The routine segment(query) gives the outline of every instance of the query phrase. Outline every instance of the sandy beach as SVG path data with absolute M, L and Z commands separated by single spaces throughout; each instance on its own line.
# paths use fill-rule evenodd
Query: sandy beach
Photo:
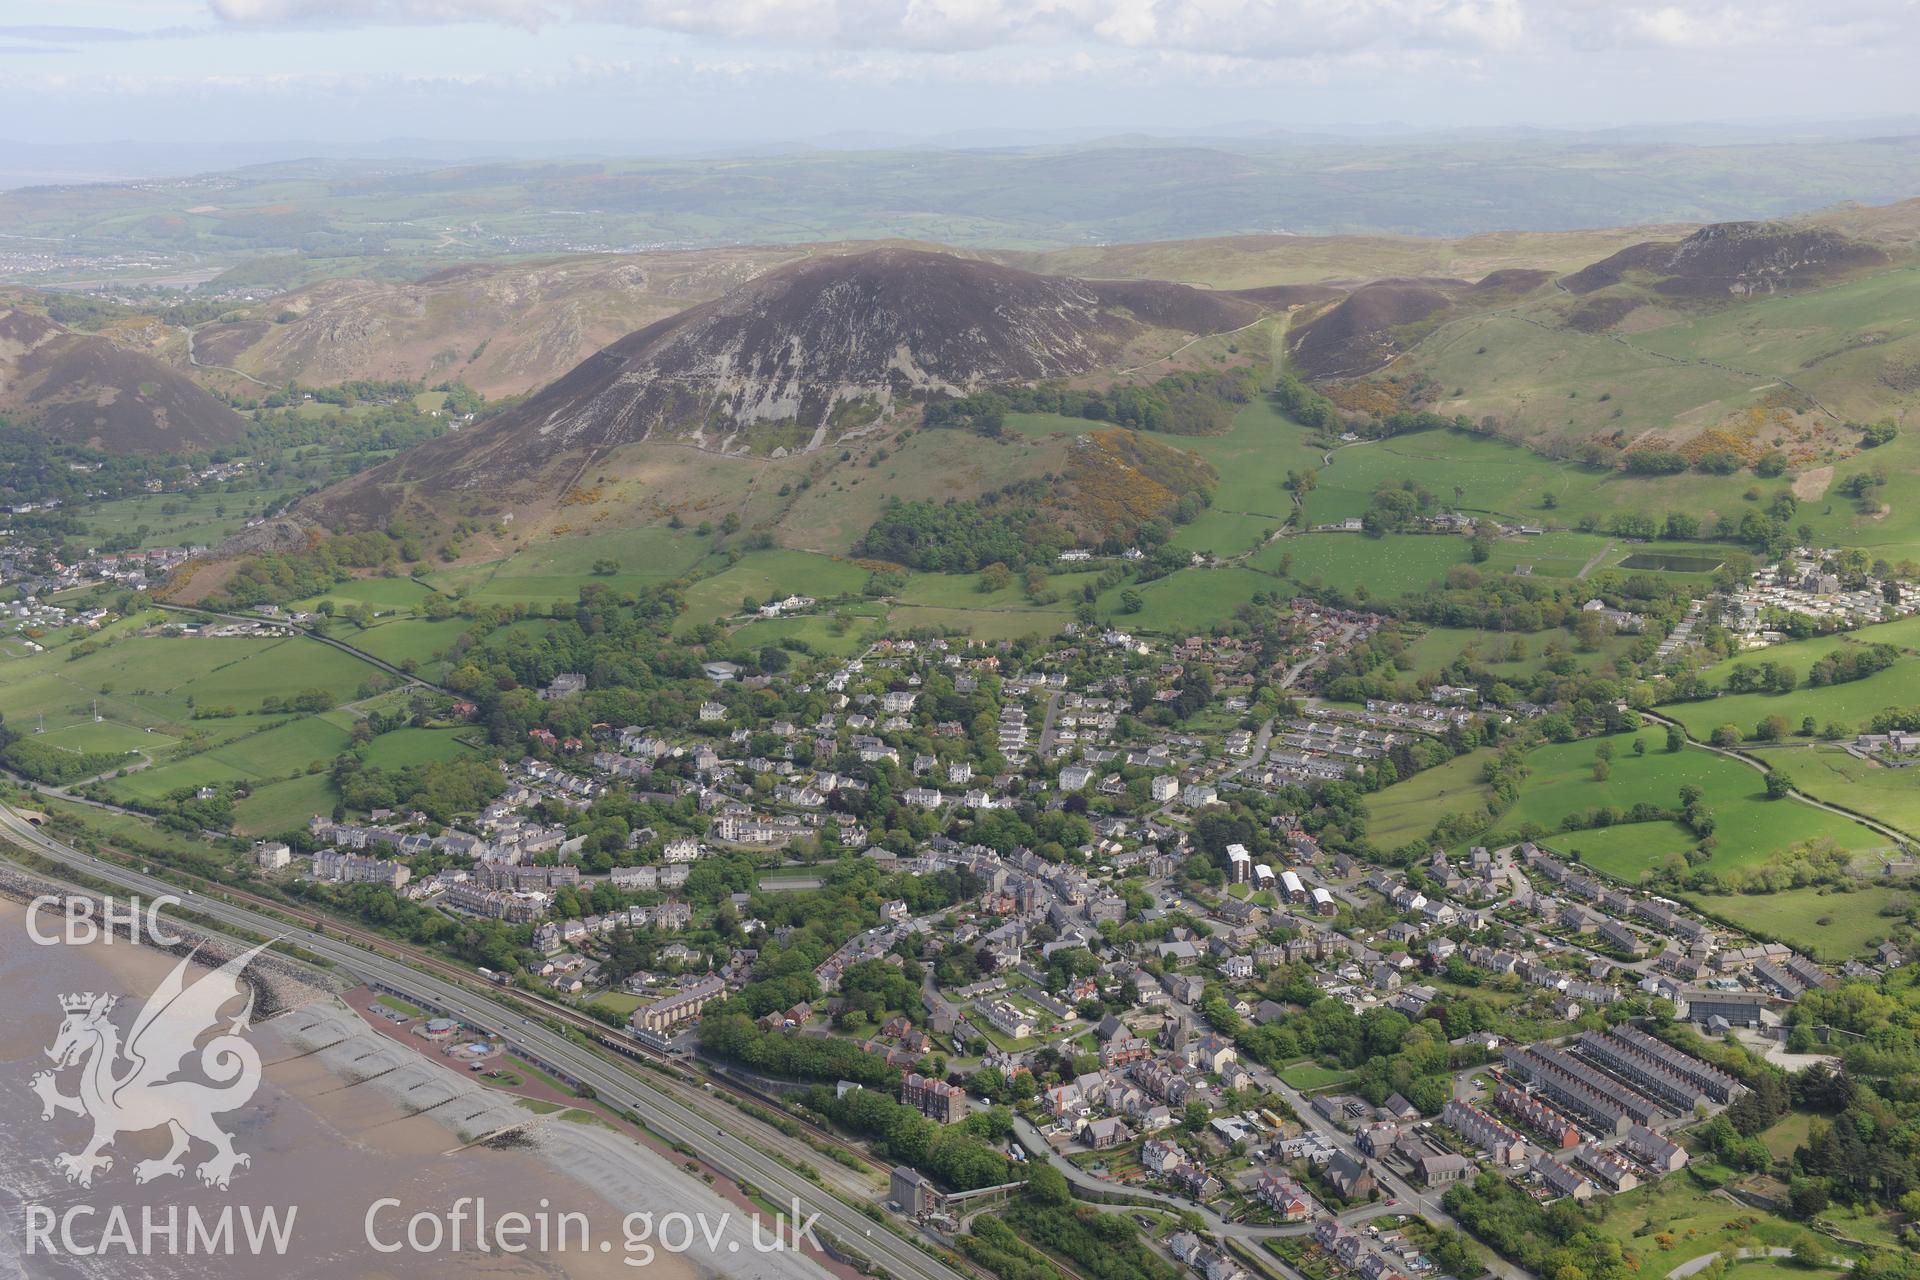
M 30 1214 L 121 1207 L 136 1224 L 143 1213 L 196 1210 L 210 1219 L 228 1208 L 296 1211 L 284 1255 L 217 1257 L 142 1254 L 132 1268 L 144 1277 L 493 1277 L 733 1276 L 764 1280 L 817 1280 L 828 1272 L 799 1253 L 760 1253 L 743 1212 L 662 1155 L 575 1110 L 536 1109 L 375 1030 L 340 999 L 320 992 L 249 1031 L 263 1064 L 262 1085 L 246 1105 L 219 1118 L 250 1161 L 225 1192 L 203 1186 L 193 1174 L 206 1149 L 188 1155 L 186 1175 L 135 1185 L 134 1162 L 164 1154 L 166 1131 L 121 1134 L 110 1149 L 115 1163 L 86 1190 L 65 1180 L 53 1158 L 84 1146 L 92 1125 L 71 1113 L 44 1120 L 31 1084 L 63 1020 L 59 997 L 76 990 L 121 993 L 113 1021 L 123 1029 L 176 958 L 125 943 L 41 947 L 28 940 L 23 906 L 0 900 L 0 985 L 7 1013 L 0 1034 L 0 1277 L 127 1276 L 128 1258 L 51 1256 L 30 1237 Z M 513 1254 L 476 1248 L 474 1218 L 513 1228 L 512 1214 L 526 1214 L 530 1246 L 545 1222 L 549 1247 Z M 450 1212 L 466 1199 L 463 1248 L 452 1248 Z M 75 1091 L 78 1067 L 60 1073 L 62 1090 Z M 426 1217 L 410 1243 L 409 1224 L 416 1213 Z M 774 1237 L 771 1223 L 762 1226 L 762 1245 Z

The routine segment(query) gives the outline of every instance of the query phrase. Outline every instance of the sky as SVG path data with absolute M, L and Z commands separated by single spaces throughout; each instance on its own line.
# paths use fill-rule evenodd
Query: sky
M 1911 69 L 1920 50 L 1920 0 L 0 0 L 0 136 L 37 144 L 313 141 L 348 145 L 402 137 L 521 144 L 566 140 L 626 152 L 857 137 L 953 139 L 1007 131 L 1203 131 L 1254 123 L 1302 131 L 1363 125 L 1600 127 L 1705 121 L 1771 121 L 1914 115 L 1920 108 Z

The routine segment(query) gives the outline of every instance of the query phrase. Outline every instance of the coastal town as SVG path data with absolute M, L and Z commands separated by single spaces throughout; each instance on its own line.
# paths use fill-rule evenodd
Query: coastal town
M 70 0 L 0 40 L 23 136 L 0 148 L 0 909 L 14 1048 L 0 1067 L 0 1278 L 346 1276 L 834 1280 L 1920 1280 L 1920 117 L 1911 110 L 1916 3 L 1164 0 Z
M 1442 1219 L 1441 1194 L 1495 1170 L 1541 1201 L 1583 1202 L 1658 1183 L 1694 1158 L 1685 1142 L 1750 1091 L 1699 1046 L 1735 1042 L 1759 1059 L 1807 1051 L 1794 1004 L 1846 977 L 1870 980 L 1906 961 L 1893 944 L 1837 970 L 1708 918 L 1671 898 L 1596 876 L 1532 841 L 1427 852 L 1392 866 L 1327 851 L 1292 806 L 1443 741 L 1515 732 L 1557 708 L 1439 684 L 1422 699 L 1333 704 L 1310 692 L 1326 660 L 1370 636 L 1379 618 L 1295 601 L 1283 636 L 1194 635 L 1163 644 L 1107 628 L 1077 629 L 1038 649 L 936 638 L 882 640 L 854 659 L 769 672 L 712 662 L 679 724 L 574 726 L 566 710 L 592 687 L 583 673 L 557 672 L 538 693 L 553 726 L 535 724 L 480 810 L 437 818 L 417 809 L 313 817 L 299 837 L 254 846 L 259 875 L 339 891 L 367 886 L 441 914 L 525 929 L 517 972 L 492 974 L 586 1009 L 648 1053 L 708 1062 L 818 1118 L 808 1077 L 858 1059 L 858 1078 L 835 1077 L 832 1108 L 872 1090 L 939 1126 L 991 1132 L 1008 1169 L 1047 1160 L 1083 1189 L 1143 1197 L 1182 1214 L 1168 1255 L 1214 1280 L 1247 1273 L 1222 1239 L 1269 1240 L 1308 1276 L 1410 1277 L 1436 1269 L 1417 1244 L 1373 1224 L 1383 1214 Z M 902 1165 L 887 1204 L 949 1240 L 975 1187 Z M 780 904 L 823 895 L 836 906 L 830 952 L 794 966 L 822 934 Z M 873 841 L 876 791 L 907 812 L 912 844 Z M 596 819 L 640 801 L 662 821 L 610 828 Z

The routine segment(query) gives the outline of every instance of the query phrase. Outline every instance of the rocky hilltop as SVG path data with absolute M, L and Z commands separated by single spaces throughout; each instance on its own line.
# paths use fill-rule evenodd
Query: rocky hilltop
M 1881 266 L 1889 260 L 1885 250 L 1835 231 L 1817 227 L 1758 222 L 1732 222 L 1708 225 L 1679 241 L 1651 241 L 1632 246 L 1560 279 L 1567 292 L 1582 295 L 1623 283 L 1642 281 L 1657 294 L 1674 299 L 1728 299 L 1823 284 L 1857 269 Z
M 459 494 L 465 514 L 556 502 L 594 461 L 616 447 L 646 442 L 678 443 L 725 455 L 777 456 L 814 450 L 861 431 L 917 397 L 961 394 L 985 387 L 1072 377 L 1123 364 L 1134 351 L 1160 356 L 1187 335 L 1223 332 L 1256 320 L 1263 309 L 1251 301 L 1162 282 L 1087 282 L 915 249 L 888 248 L 865 253 L 812 258 L 766 273 L 716 299 L 632 333 L 595 354 L 528 400 L 475 428 L 444 436 L 315 497 L 298 514 L 332 525 L 361 523 L 388 515 L 402 502 Z

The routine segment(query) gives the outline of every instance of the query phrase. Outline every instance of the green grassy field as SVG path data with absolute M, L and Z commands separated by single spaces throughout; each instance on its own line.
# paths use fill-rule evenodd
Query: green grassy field
M 1175 529 L 1170 542 L 1184 550 L 1225 558 L 1240 555 L 1257 547 L 1283 524 L 1279 517 L 1210 509 L 1188 524 Z
M 1789 889 L 1766 894 L 1681 894 L 1682 899 L 1706 912 L 1785 943 L 1833 964 L 1850 957 L 1864 957 L 1900 925 L 1912 893 L 1903 887 L 1874 884 L 1845 893 L 1819 888 Z M 1894 916 L 1881 915 L 1882 909 L 1900 908 Z
M 736 644 L 752 648 L 787 640 L 803 641 L 817 652 L 837 656 L 847 656 L 857 652 L 871 641 L 877 631 L 884 629 L 884 609 L 878 604 L 861 604 L 847 609 L 854 621 L 838 634 L 832 614 L 812 614 L 754 621 L 739 627 L 732 633 Z
M 1471 548 L 1464 537 L 1437 535 L 1392 535 L 1376 538 L 1356 533 L 1310 533 L 1273 542 L 1254 554 L 1247 564 L 1292 584 L 1334 586 L 1349 592 L 1359 591 L 1364 598 L 1390 599 L 1422 589 L 1443 578 L 1451 567 L 1469 561 Z
M 1018 584 L 990 592 L 980 592 L 978 574 L 913 574 L 888 614 L 888 626 L 895 631 L 924 626 L 960 629 L 981 640 L 1010 639 L 1032 634 L 1051 635 L 1072 618 L 1071 607 L 1064 601 L 1043 607 L 1028 601 Z M 1049 589 L 1065 596 L 1077 593 L 1081 574 L 1055 574 L 1050 577 Z
M 297 603 L 294 607 L 310 611 L 323 600 L 330 600 L 341 611 L 356 605 L 362 605 L 379 614 L 408 610 L 425 603 L 431 593 L 428 588 L 409 578 L 373 576 L 354 578 L 337 584 L 326 593 Z
M 979 610 L 903 605 L 893 609 L 888 617 L 892 630 L 905 630 L 922 627 L 959 630 L 981 641 L 1011 640 L 1033 635 L 1044 637 L 1055 635 L 1074 615 L 1065 608 L 1011 610 L 1000 613 Z
M 685 593 L 686 607 L 679 624 L 684 627 L 739 615 L 747 595 L 761 602 L 774 595 L 801 594 L 820 599 L 860 590 L 870 573 L 852 562 L 801 551 L 774 549 L 746 553 L 735 565 L 693 584 Z
M 138 541 L 140 548 L 187 545 L 212 546 L 241 531 L 246 519 L 289 491 L 278 487 L 233 493 L 216 490 L 137 495 L 88 505 L 82 509 L 82 521 L 93 538 L 101 541 L 132 536 L 145 529 Z
M 1714 1196 L 1683 1170 L 1662 1180 L 1607 1199 L 1600 1231 L 1641 1260 L 1635 1280 L 1663 1280 L 1674 1267 L 1698 1256 L 1742 1244 L 1789 1245 L 1805 1229 L 1781 1220 L 1754 1214 L 1752 1209 L 1735 1201 Z M 1758 1216 L 1759 1224 L 1747 1230 L 1733 1224 Z M 1662 1235 L 1672 1242 L 1663 1246 Z
M 505 558 L 431 572 L 423 578 L 437 590 L 481 602 L 552 601 L 575 599 L 581 585 L 597 581 L 613 588 L 629 590 L 682 575 L 699 563 L 711 550 L 711 540 L 699 536 L 692 527 L 676 531 L 661 524 L 636 527 L 595 528 L 590 536 L 549 536 L 537 538 Z M 593 566 L 599 560 L 615 560 L 620 568 L 609 576 L 594 575 Z
M 1888 846 L 1885 838 L 1853 821 L 1792 800 L 1766 800 L 1761 773 L 1698 747 L 1673 755 L 1664 752 L 1664 731 L 1646 728 L 1637 735 L 1647 742 L 1647 755 L 1633 756 L 1630 733 L 1611 738 L 1615 753 L 1606 782 L 1596 781 L 1593 771 L 1596 739 L 1539 747 L 1527 754 L 1528 773 L 1519 798 L 1485 837 L 1506 840 L 1526 822 L 1556 829 L 1567 816 L 1607 805 L 1625 810 L 1642 801 L 1677 809 L 1680 785 L 1700 785 L 1716 818 L 1716 844 L 1709 865 L 1720 870 L 1757 865 L 1793 843 L 1822 837 L 1863 853 Z M 1368 799 L 1368 835 L 1379 847 L 1391 849 L 1426 836 L 1440 815 L 1478 809 L 1491 797 L 1479 774 L 1492 753 L 1482 749 L 1379 791 Z M 1583 861 L 1606 874 L 1631 881 L 1697 843 L 1691 832 L 1675 823 L 1653 822 L 1584 829 L 1546 837 L 1543 843 L 1563 853 L 1578 853 Z
M 418 764 L 453 759 L 473 754 L 472 749 L 456 740 L 457 736 L 471 730 L 418 728 L 409 727 L 395 730 L 380 735 L 367 744 L 362 758 L 369 766 L 386 769 L 396 769 Z
M 1466 754 L 1378 791 L 1367 798 L 1368 835 L 1381 849 L 1394 849 L 1414 840 L 1425 839 L 1441 815 L 1481 808 L 1491 796 L 1491 790 L 1482 780 L 1482 772 L 1495 753 L 1484 748 Z
M 1789 1258 L 1757 1258 L 1740 1260 L 1731 1264 L 1724 1274 L 1727 1280 L 1833 1280 L 1847 1272 L 1835 1267 L 1807 1267 Z
M 1442 324 L 1419 344 L 1407 362 L 1450 390 L 1438 410 L 1499 419 L 1528 440 L 1570 441 L 1618 431 L 1631 438 L 1651 429 L 1681 440 L 1700 428 L 1733 425 L 1789 378 L 1835 416 L 1811 413 L 1803 420 L 1813 457 L 1796 520 L 1811 524 L 1821 544 L 1862 546 L 1894 560 L 1920 549 L 1920 504 L 1895 488 L 1880 498 L 1889 509 L 1864 511 L 1826 492 L 1831 476 L 1821 465 L 1852 450 L 1855 436 L 1839 423 L 1905 415 L 1896 372 L 1920 359 L 1920 336 L 1910 326 L 1920 275 L 1910 266 L 1817 288 L 1796 290 L 1719 308 L 1648 306 L 1634 316 L 1630 333 L 1581 333 L 1559 324 L 1567 300 L 1544 293 L 1509 310 L 1466 314 Z M 1593 486 L 1569 485 L 1555 513 L 1560 520 L 1615 510 L 1681 511 L 1739 519 L 1751 473 L 1722 477 L 1694 474 L 1666 477 L 1604 476 Z M 1867 457 L 1837 458 L 1839 477 L 1879 462 L 1895 474 L 1910 474 L 1920 460 L 1920 443 L 1908 433 Z M 1784 482 L 1760 482 L 1767 498 Z
M 314 763 L 328 763 L 349 745 L 348 733 L 317 716 L 307 716 L 215 747 L 183 760 L 132 773 L 107 785 L 110 794 L 123 799 L 152 801 L 181 788 L 280 778 L 306 769 Z
M 307 716 L 213 750 L 209 755 L 246 769 L 258 776 L 277 776 L 304 769 L 314 762 L 330 761 L 348 746 L 348 734 L 319 716 Z
M 1800 683 L 1788 694 L 1747 693 L 1667 706 L 1662 711 L 1685 724 L 1693 736 L 1706 739 L 1717 725 L 1732 723 L 1748 736 L 1760 719 L 1777 713 L 1786 716 L 1796 737 L 1805 717 L 1813 716 L 1822 730 L 1830 720 L 1856 731 L 1880 710 L 1920 703 L 1920 618 L 1907 618 L 1888 623 L 1766 647 L 1714 665 L 1704 673 L 1716 687 L 1724 688 L 1734 671 L 1774 661 L 1792 671 Z M 1821 687 L 1805 684 L 1808 671 L 1815 662 L 1836 651 L 1872 644 L 1888 644 L 1905 651 L 1893 666 L 1861 680 Z
M 1478 568 L 1486 576 L 1511 576 L 1524 567 L 1533 576 L 1560 579 L 1574 579 L 1623 558 L 1625 554 L 1617 540 L 1601 535 L 1562 530 L 1555 530 L 1539 534 L 1508 537 L 1494 543 L 1489 559 Z
M 1754 650 L 1707 668 L 1707 679 L 1722 690 L 1735 671 L 1775 661 L 1793 673 L 1800 685 L 1785 695 L 1744 693 L 1696 702 L 1676 702 L 1664 709 L 1697 737 L 1706 737 L 1719 723 L 1735 723 L 1746 734 L 1763 716 L 1786 715 L 1796 734 L 1804 716 L 1813 716 L 1820 725 L 1834 719 L 1853 727 L 1883 708 L 1920 702 L 1920 617 L 1901 620 Z M 1810 666 L 1829 654 L 1864 645 L 1890 645 L 1905 652 L 1892 667 L 1861 680 L 1818 688 L 1805 684 Z
M 1758 299 L 1745 307 L 1678 313 L 1672 322 L 1634 336 L 1638 346 L 1682 358 L 1716 360 L 1747 369 L 1792 376 L 1824 401 L 1843 403 L 1865 418 L 1869 407 L 1897 405 L 1898 396 L 1873 375 L 1890 359 L 1920 353 L 1920 336 L 1909 323 L 1920 287 L 1920 275 L 1911 266 L 1808 290 L 1790 291 Z
M 98 752 L 113 753 L 136 751 L 158 757 L 180 741 L 169 735 L 139 728 L 121 722 L 84 720 L 64 727 L 51 729 L 35 739 L 43 745 L 80 753 Z
M 249 796 L 237 802 L 234 807 L 235 831 L 244 836 L 261 836 L 281 833 L 303 825 L 315 813 L 330 814 L 339 798 L 326 774 L 302 776 L 253 789 Z
M 1441 412 L 1464 412 L 1475 419 L 1490 414 L 1524 423 L 1531 437 L 1565 437 L 1618 428 L 1631 430 L 1704 419 L 1712 423 L 1753 401 L 1754 380 L 1726 370 L 1694 366 L 1676 367 L 1672 361 L 1604 335 L 1543 327 L 1517 315 L 1483 311 L 1441 326 L 1418 346 L 1417 365 L 1447 387 L 1464 393 L 1442 401 Z M 1525 307 L 1532 318 L 1558 319 L 1549 298 Z
M 911 575 L 908 585 L 893 598 L 900 604 L 964 610 L 979 609 L 999 612 L 1036 608 L 1026 598 L 1018 582 L 993 591 L 980 590 L 980 575 L 920 573 Z M 1082 584 L 1093 580 L 1096 575 L 1077 573 L 1057 572 L 1049 575 L 1048 588 L 1063 595 L 1078 595 Z
M 1065 571 L 1048 574 L 1047 589 L 1065 598 L 1060 602 L 1042 607 L 1029 600 L 1018 583 L 992 591 L 981 591 L 979 574 L 912 573 L 905 588 L 894 597 L 895 613 L 905 609 L 942 613 L 953 619 L 976 614 L 989 626 L 1000 615 L 1028 615 L 1027 629 L 1047 631 L 1057 627 L 1071 615 L 1067 600 L 1076 599 L 1084 585 L 1098 575 Z
M 1183 570 L 1145 584 L 1115 588 L 1103 594 L 1096 603 L 1103 616 L 1112 613 L 1115 625 L 1126 630 L 1167 635 L 1187 635 L 1229 618 L 1256 594 L 1284 593 L 1285 585 L 1275 578 L 1237 565 L 1218 568 Z M 1135 590 L 1144 602 L 1141 611 L 1132 615 L 1120 612 L 1122 590 Z
M 264 699 L 319 687 L 341 702 L 351 698 L 362 683 L 377 673 L 362 661 L 305 637 L 273 639 L 148 637 L 124 633 L 94 653 L 71 660 L 63 653 L 51 652 L 0 664 L 0 712 L 16 724 L 44 716 L 49 730 L 91 721 L 96 711 L 111 722 L 141 730 L 150 726 L 178 737 L 197 729 L 220 739 L 256 731 L 261 725 L 244 714 L 232 720 L 191 721 L 193 707 L 234 707 L 243 713 L 255 711 Z
M 257 775 L 241 767 L 209 755 L 199 755 L 111 780 L 103 785 L 106 796 L 117 803 L 136 805 L 155 802 L 183 789 L 191 790 L 206 786 L 222 787 L 253 781 Z
M 58 651 L 0 664 L 0 712 L 15 724 L 46 717 L 48 744 L 76 750 L 138 751 L 153 762 L 102 784 L 109 797 L 143 805 L 197 787 L 266 784 L 237 809 L 237 828 L 248 834 L 298 825 L 314 811 L 331 810 L 334 800 L 325 776 L 303 776 L 310 765 L 327 764 L 348 746 L 354 714 L 349 708 L 299 716 L 258 714 L 260 700 L 319 687 L 341 703 L 355 698 L 362 683 L 380 675 L 366 663 L 310 639 L 178 638 L 138 635 L 139 618 L 108 629 L 104 648 L 73 660 Z M 242 715 L 193 720 L 193 709 L 235 706 Z
M 1778 1160 L 1790 1160 L 1796 1148 L 1806 1142 L 1811 1128 L 1812 1114 L 1807 1112 L 1791 1112 L 1760 1135 L 1770 1153 Z
M 1411 480 L 1432 493 L 1441 505 L 1471 513 L 1488 513 L 1508 517 L 1512 522 L 1543 523 L 1543 516 L 1556 514 L 1558 507 L 1578 511 L 1593 505 L 1593 493 L 1611 473 L 1554 460 L 1502 440 L 1457 431 L 1425 431 L 1342 448 L 1332 453 L 1332 464 L 1321 470 L 1317 487 L 1304 502 L 1310 524 L 1326 523 L 1365 513 L 1375 489 Z M 1542 512 L 1542 501 L 1551 494 L 1557 503 L 1556 512 Z
M 1457 431 L 1427 431 L 1335 450 L 1305 504 L 1310 524 L 1321 524 L 1363 514 L 1377 488 L 1413 481 L 1432 493 L 1440 506 L 1549 528 L 1544 535 L 1502 539 L 1482 571 L 1509 573 L 1522 564 L 1541 577 L 1573 578 L 1588 570 L 1615 566 L 1636 548 L 1603 535 L 1572 531 L 1584 517 L 1604 521 L 1619 511 L 1638 511 L 1659 519 L 1669 512 L 1731 514 L 1736 521 L 1752 505 L 1745 496 L 1756 480 L 1749 472 L 1730 476 L 1637 477 L 1544 456 L 1508 441 Z M 1687 545 L 1663 542 L 1641 549 L 1672 553 L 1693 551 L 1708 558 L 1723 558 L 1734 550 L 1718 544 Z M 1664 575 L 1704 585 L 1708 574 Z M 1785 481 L 1760 485 L 1769 494 Z
M 1356 1077 L 1354 1072 L 1324 1067 L 1316 1063 L 1309 1062 L 1294 1065 L 1286 1068 L 1279 1073 L 1281 1079 L 1296 1090 L 1314 1091 L 1340 1085 Z
M 1786 772 L 1797 787 L 1822 800 L 1866 814 L 1905 832 L 1920 833 L 1920 768 L 1890 768 L 1859 759 L 1836 747 L 1810 747 L 1769 753 L 1764 757 L 1775 767 Z
M 1308 430 L 1288 417 L 1267 398 L 1261 396 L 1237 412 L 1231 430 L 1219 436 L 1197 436 L 1145 433 L 1151 438 L 1170 447 L 1193 451 L 1212 465 L 1220 477 L 1211 505 L 1212 511 L 1253 515 L 1275 525 L 1285 520 L 1293 510 L 1291 493 L 1282 486 L 1288 471 L 1319 468 L 1321 452 L 1308 442 Z
M 471 624 L 459 617 L 433 621 L 422 618 L 397 618 L 391 621 L 381 621 L 361 632 L 347 626 L 333 633 L 345 643 L 397 665 L 411 660 L 423 669 L 433 665 L 434 655 L 447 649 Z
M 1463 655 L 1469 655 L 1469 661 L 1503 679 L 1514 680 L 1535 677 L 1545 666 L 1550 649 L 1571 655 L 1584 671 L 1608 667 L 1634 643 L 1634 637 L 1618 635 L 1606 638 L 1591 652 L 1578 651 L 1573 634 L 1565 628 L 1522 634 L 1455 628 L 1432 627 L 1413 640 L 1406 651 L 1413 675 L 1442 671 Z M 1513 644 L 1518 641 L 1523 656 L 1513 658 Z
M 1500 817 L 1499 830 L 1509 833 L 1529 821 L 1556 828 L 1567 816 L 1607 804 L 1623 811 L 1644 802 L 1677 809 L 1679 787 L 1689 783 L 1701 787 L 1717 821 L 1710 866 L 1719 871 L 1760 864 L 1794 843 L 1817 838 L 1833 839 L 1841 848 L 1864 851 L 1886 847 L 1886 839 L 1855 822 L 1795 801 L 1765 799 L 1762 774 L 1739 763 L 1697 747 L 1671 755 L 1663 749 L 1664 731 L 1654 728 L 1608 738 L 1615 750 L 1610 777 L 1603 782 L 1594 779 L 1595 740 L 1549 745 L 1527 753 L 1530 773 L 1515 804 Z M 1544 843 L 1564 853 L 1578 852 L 1584 861 L 1604 873 L 1630 881 L 1697 842 L 1690 831 L 1672 822 L 1654 822 L 1575 831 L 1550 837 Z M 1633 756 L 1630 746 L 1636 736 L 1648 744 L 1645 756 Z
M 1891 666 L 1864 679 L 1816 688 L 1803 683 L 1787 694 L 1749 693 L 1724 695 L 1703 701 L 1675 703 L 1659 707 L 1660 712 L 1682 723 L 1693 738 L 1707 740 L 1718 726 L 1732 723 L 1744 737 L 1752 737 L 1759 722 L 1775 713 L 1787 717 L 1790 733 L 1797 736 L 1806 717 L 1813 716 L 1817 729 L 1835 721 L 1851 732 L 1862 728 L 1878 711 L 1920 704 L 1920 658 L 1904 657 Z M 1798 672 L 1804 682 L 1805 669 Z

